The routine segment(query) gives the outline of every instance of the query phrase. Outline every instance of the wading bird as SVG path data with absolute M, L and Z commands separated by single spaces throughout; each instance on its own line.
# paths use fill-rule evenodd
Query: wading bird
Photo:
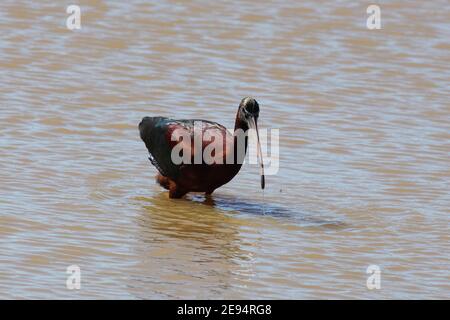
M 257 138 L 257 151 L 261 173 L 261 188 L 264 189 L 265 183 L 264 170 L 257 122 L 259 114 L 259 105 L 255 99 L 247 97 L 241 100 L 236 116 L 234 132 L 230 133 L 225 127 L 217 123 L 205 120 L 196 119 L 188 120 L 175 120 L 163 117 L 144 117 L 139 125 L 140 137 L 144 142 L 150 154 L 149 160 L 158 169 L 159 173 L 156 177 L 156 181 L 163 187 L 169 190 L 169 198 L 180 198 L 189 192 L 203 192 L 207 195 L 212 194 L 214 190 L 227 183 L 239 172 L 246 154 L 248 139 L 248 129 L 255 129 Z M 206 150 L 212 150 L 213 161 L 206 161 L 202 156 Z M 188 160 L 180 163 L 174 160 L 174 154 Z M 174 148 L 182 151 L 174 153 Z M 198 161 L 197 155 L 201 156 L 200 162 Z

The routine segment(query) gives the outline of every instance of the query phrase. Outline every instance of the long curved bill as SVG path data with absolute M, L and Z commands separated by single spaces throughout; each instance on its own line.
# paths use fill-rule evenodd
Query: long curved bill
M 249 124 L 250 129 L 255 129 L 257 137 L 257 152 L 258 160 L 260 164 L 261 185 L 261 188 L 264 189 L 265 187 L 265 181 L 264 166 L 262 154 L 260 141 L 258 128 L 257 123 L 257 119 L 253 117 L 251 117 L 248 122 Z

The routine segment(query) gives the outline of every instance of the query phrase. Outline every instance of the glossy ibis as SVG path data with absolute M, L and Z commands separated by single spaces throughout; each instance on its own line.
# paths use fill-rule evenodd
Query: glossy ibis
M 179 198 L 190 192 L 204 192 L 209 196 L 214 190 L 227 183 L 238 173 L 244 160 L 247 149 L 249 128 L 256 130 L 257 142 L 257 152 L 261 170 L 261 186 L 264 190 L 265 180 L 261 149 L 257 124 L 259 113 L 259 104 L 254 98 L 246 97 L 241 101 L 236 115 L 234 133 L 229 132 L 224 126 L 217 123 L 201 119 L 175 120 L 164 117 L 144 117 L 139 125 L 140 135 L 150 154 L 149 160 L 160 171 L 155 180 L 169 191 L 169 198 Z M 208 162 L 202 158 L 199 163 L 195 161 L 196 154 L 202 155 L 206 149 L 213 149 L 214 162 Z M 179 163 L 173 160 L 173 153 L 175 146 L 182 146 L 180 155 L 186 156 L 189 161 Z M 181 136 L 189 138 L 180 140 Z M 196 138 L 199 143 L 195 143 Z

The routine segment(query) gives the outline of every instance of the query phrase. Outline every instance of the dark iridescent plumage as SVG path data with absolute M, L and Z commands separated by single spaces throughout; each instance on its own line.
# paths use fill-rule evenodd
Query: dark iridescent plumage
M 234 160 L 232 164 L 227 163 L 226 156 L 237 147 L 236 136 L 232 134 L 223 126 L 217 123 L 201 119 L 183 120 L 175 120 L 163 117 L 144 117 L 139 126 L 140 135 L 150 154 L 149 160 L 158 169 L 159 173 L 157 180 L 161 185 L 170 191 L 169 196 L 173 198 L 178 198 L 189 192 L 204 192 L 209 195 L 217 188 L 230 181 L 240 170 L 244 158 L 238 159 L 238 153 L 234 152 Z M 201 150 L 195 150 L 194 132 L 198 135 L 198 131 L 194 130 L 194 124 L 201 124 L 201 133 L 211 130 L 221 134 L 223 138 L 222 149 L 218 148 L 218 156 L 223 159 L 222 163 L 205 164 L 207 163 L 194 164 L 194 155 L 196 151 L 202 152 L 210 144 L 216 142 L 201 138 Z M 236 118 L 235 129 L 240 129 L 247 131 L 252 123 L 256 126 L 256 121 L 259 114 L 259 106 L 255 99 L 249 98 L 244 98 L 239 106 Z M 178 140 L 172 141 L 172 135 L 176 129 L 190 137 L 191 141 L 183 141 L 191 152 L 192 161 L 188 164 L 175 164 L 171 158 L 172 149 L 178 144 Z M 247 148 L 247 139 L 245 139 L 245 151 Z

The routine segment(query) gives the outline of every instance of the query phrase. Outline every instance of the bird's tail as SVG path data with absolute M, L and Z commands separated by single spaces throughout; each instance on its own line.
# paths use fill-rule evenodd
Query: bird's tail
M 146 136 L 149 136 L 152 130 L 158 122 L 166 118 L 162 117 L 144 117 L 140 123 L 139 124 L 139 129 L 141 138 L 145 141 L 146 140 Z

